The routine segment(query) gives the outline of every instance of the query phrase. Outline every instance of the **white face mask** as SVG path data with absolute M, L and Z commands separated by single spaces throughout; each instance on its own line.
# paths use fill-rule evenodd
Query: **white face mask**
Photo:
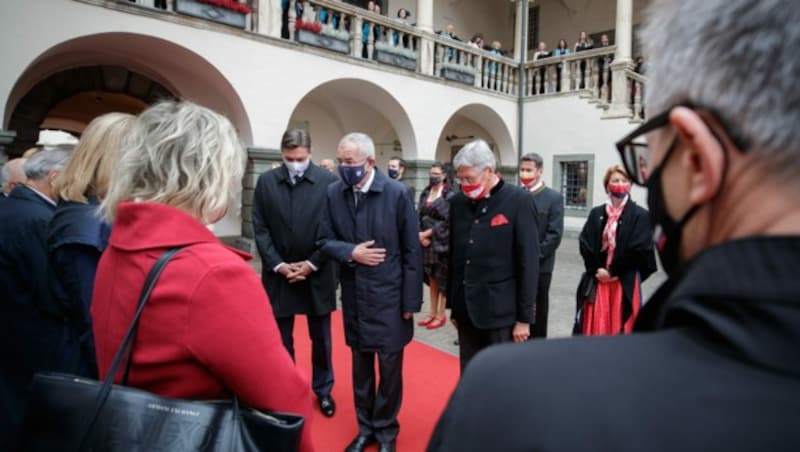
M 301 162 L 290 162 L 284 161 L 284 162 L 290 175 L 300 175 L 304 173 L 308 168 L 310 163 L 310 159 L 306 159 L 305 161 Z

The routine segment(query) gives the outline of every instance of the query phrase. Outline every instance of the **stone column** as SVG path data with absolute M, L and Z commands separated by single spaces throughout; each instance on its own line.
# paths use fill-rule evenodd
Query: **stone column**
M 515 61 L 519 61 L 521 55 L 527 54 L 527 36 L 524 36 L 526 33 L 522 26 L 524 20 L 528 13 L 527 2 L 523 2 L 522 0 L 516 0 L 515 28 L 514 59 Z
M 417 26 L 422 32 L 433 33 L 434 21 L 434 4 L 433 0 L 417 0 Z M 423 36 L 420 43 L 419 53 L 420 63 L 419 67 L 422 74 L 429 75 L 434 75 L 434 42 Z
M 612 73 L 612 100 L 610 108 L 604 113 L 604 118 L 613 118 L 630 117 L 632 113 L 629 100 L 630 92 L 625 71 L 633 68 L 633 62 L 631 56 L 632 50 L 633 8 L 633 0 L 617 0 L 617 8 L 615 38 L 616 51 L 614 60 L 610 66 Z
M 276 38 L 281 38 L 282 18 L 282 13 L 281 0 L 259 0 L 257 12 L 257 30 L 253 30 L 258 33 Z
M 420 193 L 429 185 L 429 173 L 431 166 L 434 162 L 429 160 L 406 160 L 406 168 L 403 177 L 403 181 L 412 188 L 412 195 L 416 207 Z

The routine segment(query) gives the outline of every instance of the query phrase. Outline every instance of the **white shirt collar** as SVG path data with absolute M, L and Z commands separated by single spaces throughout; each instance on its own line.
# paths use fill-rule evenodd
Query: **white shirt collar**
M 377 169 L 373 168 L 370 173 L 367 180 L 367 182 L 358 190 L 364 193 L 368 192 L 374 180 L 376 170 Z
M 53 206 L 57 206 L 56 202 L 44 194 L 37 190 L 32 186 L 30 185 L 26 185 L 26 187 L 27 187 L 33 191 L 33 192 Z

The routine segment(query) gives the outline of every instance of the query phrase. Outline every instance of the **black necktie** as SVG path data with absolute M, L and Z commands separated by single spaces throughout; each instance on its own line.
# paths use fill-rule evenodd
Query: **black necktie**
M 356 207 L 364 202 L 364 201 L 366 197 L 366 193 L 365 193 L 360 190 L 356 190 Z
M 303 176 L 295 174 L 297 175 L 293 175 L 292 178 L 293 184 L 296 185 L 299 183 Z

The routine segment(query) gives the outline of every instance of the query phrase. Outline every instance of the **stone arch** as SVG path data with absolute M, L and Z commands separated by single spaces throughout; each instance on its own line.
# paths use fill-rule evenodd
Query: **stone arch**
M 70 105 L 88 105 L 84 102 L 94 96 L 101 96 L 116 109 L 126 109 L 133 113 L 158 99 L 176 97 L 193 101 L 226 115 L 236 126 L 244 143 L 252 145 L 252 129 L 240 97 L 226 77 L 202 56 L 184 47 L 156 37 L 133 33 L 111 32 L 83 36 L 59 43 L 38 56 L 18 78 L 5 105 L 5 127 L 18 133 L 15 143 L 8 147 L 9 154 L 15 155 L 36 139 L 39 129 L 53 109 L 61 107 L 62 116 Z M 72 117 L 61 117 L 56 126 L 74 133 L 92 119 L 91 112 L 104 113 L 104 108 L 90 109 Z
M 480 138 L 486 140 L 492 147 L 498 162 L 498 166 L 516 166 L 517 155 L 514 141 L 504 119 L 491 107 L 478 103 L 472 103 L 460 107 L 451 114 L 443 127 L 436 145 L 436 158 L 441 161 L 450 162 L 452 158 L 452 152 L 457 148 L 474 139 Z
M 296 105 L 290 117 L 288 126 L 308 126 L 312 136 L 312 144 L 317 158 L 334 158 L 337 142 L 345 133 L 359 131 L 371 135 L 376 144 L 376 155 L 378 162 L 382 164 L 392 157 L 399 156 L 409 160 L 417 156 L 417 145 L 416 136 L 406 110 L 392 94 L 373 82 L 354 78 L 343 78 L 323 82 L 306 93 Z

